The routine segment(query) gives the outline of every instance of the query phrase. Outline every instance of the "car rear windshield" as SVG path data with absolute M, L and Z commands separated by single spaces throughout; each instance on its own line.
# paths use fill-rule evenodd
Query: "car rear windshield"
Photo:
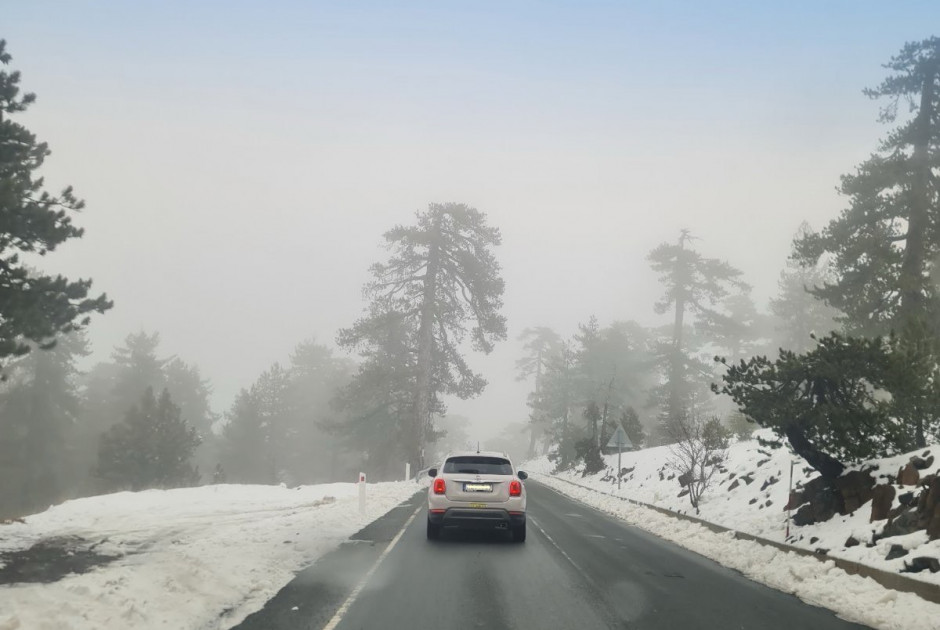
M 504 458 L 481 456 L 460 456 L 449 458 L 445 463 L 443 469 L 443 473 L 491 474 L 502 475 L 512 475 L 512 466 L 510 462 Z

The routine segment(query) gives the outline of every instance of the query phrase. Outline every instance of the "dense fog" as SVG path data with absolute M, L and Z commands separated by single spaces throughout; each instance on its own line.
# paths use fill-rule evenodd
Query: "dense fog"
M 562 467 L 604 443 L 619 423 L 646 445 L 673 441 L 668 419 L 693 411 L 736 433 L 750 430 L 725 374 L 733 363 L 785 349 L 804 354 L 832 330 L 874 338 L 896 329 L 891 309 L 867 322 L 854 306 L 862 294 L 809 292 L 853 274 L 846 260 L 873 255 L 835 242 L 827 227 L 862 194 L 841 179 L 883 148 L 879 142 L 918 118 L 921 88 L 862 94 L 901 70 L 882 67 L 909 41 L 924 41 L 923 17 L 910 7 L 820 8 L 617 6 L 468 5 L 460 8 L 280 4 L 249 7 L 204 3 L 60 4 L 5 7 L 6 83 L 38 97 L 2 115 L 48 144 L 52 154 L 32 175 L 50 195 L 74 186 L 71 222 L 83 230 L 48 248 L 23 248 L 20 262 L 31 274 L 93 280 L 86 299 L 106 294 L 74 333 L 67 318 L 45 331 L 15 330 L 4 337 L 32 350 L 2 354 L 0 463 L 4 477 L 0 517 L 19 516 L 68 498 L 116 490 L 227 482 L 295 485 L 355 478 L 360 469 L 376 479 L 395 479 L 433 464 L 449 449 L 505 450 L 517 461 L 550 451 Z M 893 97 L 901 103 L 894 120 L 878 120 Z M 929 135 L 930 173 L 936 173 L 937 135 Z M 924 300 L 932 301 L 935 284 L 925 270 Z M 938 251 L 929 240 L 924 269 Z M 0 326 L 16 319 L 0 311 Z

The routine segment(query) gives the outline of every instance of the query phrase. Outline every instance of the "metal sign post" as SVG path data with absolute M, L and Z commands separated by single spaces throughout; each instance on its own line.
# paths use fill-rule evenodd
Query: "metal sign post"
M 617 471 L 618 487 L 618 491 L 621 487 L 621 483 L 622 477 L 621 472 L 622 468 L 621 464 L 622 450 L 622 444 L 618 443 L 618 466 Z
M 617 470 L 618 490 L 621 488 L 622 452 L 624 446 L 632 448 L 633 446 L 631 441 L 622 427 L 623 426 L 618 425 L 616 430 L 610 439 L 607 445 L 607 448 L 617 447 L 618 451 L 618 465 Z

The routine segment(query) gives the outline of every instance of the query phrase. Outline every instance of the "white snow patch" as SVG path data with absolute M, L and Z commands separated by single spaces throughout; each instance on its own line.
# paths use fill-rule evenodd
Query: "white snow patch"
M 410 482 L 367 484 L 367 513 L 360 517 L 357 484 L 342 483 L 297 487 L 246 485 L 217 485 L 183 489 L 118 493 L 69 501 L 27 518 L 26 522 L 0 526 L 0 551 L 24 550 L 40 540 L 71 535 L 98 544 L 94 550 L 123 557 L 81 575 L 71 575 L 51 584 L 17 584 L 0 587 L 0 629 L 75 630 L 171 628 L 178 629 L 223 629 L 232 627 L 257 610 L 300 570 L 363 527 L 417 492 L 420 486 Z

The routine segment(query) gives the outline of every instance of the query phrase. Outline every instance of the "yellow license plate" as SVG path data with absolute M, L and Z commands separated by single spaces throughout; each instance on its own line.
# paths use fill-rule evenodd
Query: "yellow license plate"
M 474 508 L 487 508 L 486 504 L 482 503 L 471 503 L 470 502 L 469 507 Z

